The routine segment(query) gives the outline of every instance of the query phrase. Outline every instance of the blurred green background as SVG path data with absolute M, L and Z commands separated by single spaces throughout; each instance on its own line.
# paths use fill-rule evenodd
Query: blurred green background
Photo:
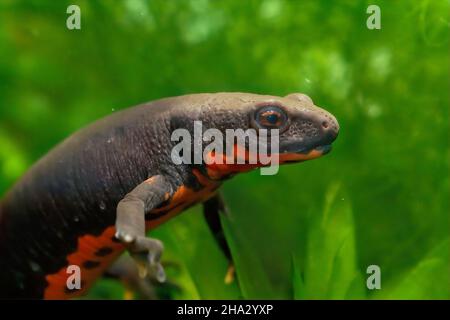
M 146 1 L 142 0 L 106 1 L 3 0 L 0 4 L 0 193 L 4 192 L 30 165 L 66 136 L 87 124 L 116 110 L 158 98 L 197 92 L 239 91 L 279 95 L 302 91 L 338 118 L 342 129 L 331 154 L 317 160 L 283 167 L 276 176 L 260 176 L 258 171 L 236 177 L 224 185 L 223 192 L 231 213 L 230 218 L 223 221 L 236 265 L 239 283 L 225 284 L 226 261 L 211 236 L 197 206 L 151 233 L 166 242 L 164 260 L 171 263 L 167 270 L 171 284 L 160 288 L 161 296 L 168 298 L 261 298 L 290 299 L 335 298 L 412 299 L 449 298 L 449 147 L 448 138 L 449 102 L 449 1 L 330 1 L 236 0 Z M 117 282 L 102 280 L 93 289 L 88 298 L 123 298 L 123 288 Z M 68 31 L 66 8 L 71 3 L 81 7 L 81 30 Z M 370 3 L 381 7 L 381 30 L 368 30 L 366 9 Z M 378 265 L 381 269 L 381 290 L 368 290 L 366 284 L 368 265 Z

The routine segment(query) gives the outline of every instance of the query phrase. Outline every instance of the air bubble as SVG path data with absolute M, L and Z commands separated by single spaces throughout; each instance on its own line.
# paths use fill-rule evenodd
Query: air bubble
M 37 272 L 41 270 L 41 269 L 40 265 L 33 261 L 29 261 L 29 264 L 33 272 Z

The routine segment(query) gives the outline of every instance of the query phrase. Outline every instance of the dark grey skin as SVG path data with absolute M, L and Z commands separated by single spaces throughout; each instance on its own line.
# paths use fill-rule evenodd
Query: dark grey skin
M 45 277 L 56 273 L 68 264 L 67 256 L 76 251 L 78 239 L 84 235 L 98 236 L 109 227 L 115 226 L 117 237 L 141 266 L 162 282 L 165 278 L 164 271 L 160 263 L 163 247 L 160 241 L 145 236 L 146 223 L 152 222 L 155 227 L 164 221 L 173 211 L 172 204 L 182 211 L 200 201 L 205 203 L 212 215 L 218 212 L 216 190 L 224 179 L 229 178 L 234 172 L 220 178 L 208 176 L 206 165 L 175 165 L 171 159 L 171 150 L 178 143 L 170 140 L 174 129 L 185 128 L 192 132 L 194 119 L 202 121 L 204 129 L 217 128 L 223 132 L 227 129 L 244 129 L 259 127 L 255 116 L 263 107 L 272 106 L 283 109 L 287 116 L 280 137 L 280 155 L 287 158 L 281 163 L 307 160 L 312 153 L 314 157 L 327 153 L 339 130 L 338 122 L 331 114 L 315 106 L 309 97 L 302 94 L 293 94 L 281 97 L 243 93 L 216 93 L 211 94 L 196 94 L 159 100 L 117 112 L 94 123 L 72 135 L 52 150 L 32 167 L 7 194 L 0 205 L 0 297 L 19 298 L 43 298 L 49 286 Z M 183 187 L 195 192 L 180 203 L 173 204 Z M 217 218 L 208 221 L 218 233 Z M 195 194 L 205 192 L 206 197 L 196 198 Z M 202 179 L 194 173 L 194 169 L 201 173 Z

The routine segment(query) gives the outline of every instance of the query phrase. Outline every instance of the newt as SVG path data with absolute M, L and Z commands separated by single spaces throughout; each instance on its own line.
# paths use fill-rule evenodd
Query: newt
M 218 214 L 224 207 L 217 191 L 223 182 L 233 176 L 262 166 L 262 164 L 219 164 L 202 162 L 198 164 L 175 164 L 171 156 L 171 151 L 177 142 L 170 138 L 174 130 L 183 128 L 192 133 L 194 121 L 202 121 L 204 128 L 214 128 L 224 132 L 228 129 L 279 129 L 279 164 L 285 164 L 313 159 L 328 153 L 339 132 L 339 126 L 335 117 L 323 109 L 316 106 L 308 96 L 296 92 L 283 97 L 245 93 L 214 93 L 209 94 L 196 94 L 167 98 L 135 106 L 109 115 L 76 132 L 55 147 L 32 166 L 5 195 L 0 203 L 0 298 L 15 299 L 67 299 L 77 297 L 87 292 L 91 286 L 126 249 L 144 272 L 152 274 L 160 281 L 164 281 L 165 275 L 161 262 L 163 247 L 161 241 L 146 236 L 146 232 L 155 228 L 195 204 L 203 202 L 208 224 L 216 235 L 222 233 Z M 68 274 L 67 267 L 75 264 L 81 269 L 81 289 L 69 289 L 67 285 Z M 217 236 L 222 248 L 227 251 L 223 236 Z M 218 158 L 225 155 L 213 154 Z

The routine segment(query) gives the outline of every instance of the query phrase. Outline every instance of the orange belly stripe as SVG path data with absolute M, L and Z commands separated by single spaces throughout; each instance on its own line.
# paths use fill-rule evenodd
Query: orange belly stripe
M 86 293 L 92 284 L 117 257 L 124 251 L 125 247 L 120 243 L 112 241 L 115 233 L 115 226 L 108 227 L 100 236 L 85 235 L 79 238 L 78 243 L 77 250 L 67 257 L 68 265 L 62 268 L 58 272 L 45 276 L 48 284 L 44 292 L 44 299 L 65 299 L 77 297 Z M 67 279 L 72 275 L 67 273 L 67 267 L 70 265 L 76 265 L 80 267 L 81 273 L 81 288 L 78 290 L 67 291 Z M 95 254 L 101 248 L 108 248 L 112 249 L 108 255 L 100 257 Z M 87 261 L 99 262 L 95 267 L 89 268 L 83 265 Z

